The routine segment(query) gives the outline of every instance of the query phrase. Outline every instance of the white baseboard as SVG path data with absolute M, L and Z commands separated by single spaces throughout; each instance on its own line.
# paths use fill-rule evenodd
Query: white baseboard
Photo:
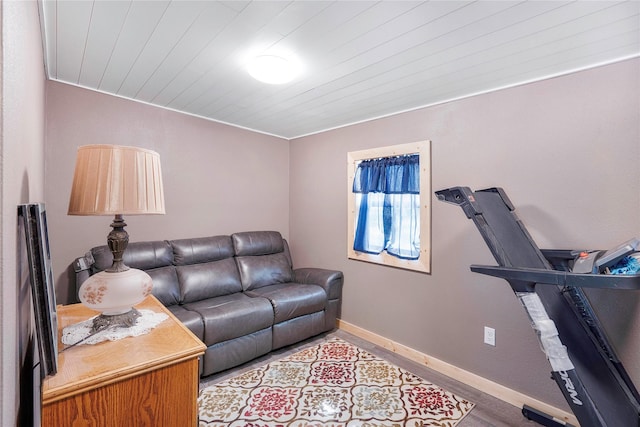
M 477 375 L 398 343 L 345 321 L 338 319 L 337 324 L 338 328 L 384 348 L 413 361 L 426 366 L 444 375 L 461 382 L 508 403 L 520 408 L 525 404 L 567 423 L 579 426 L 578 421 L 574 415 L 521 393 Z

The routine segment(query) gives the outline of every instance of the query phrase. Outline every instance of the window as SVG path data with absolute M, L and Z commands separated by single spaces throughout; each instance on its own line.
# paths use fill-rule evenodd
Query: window
M 377 263 L 424 272 L 430 272 L 430 144 L 428 140 L 415 143 L 406 144 L 348 153 L 348 189 L 349 193 L 348 210 L 348 258 Z

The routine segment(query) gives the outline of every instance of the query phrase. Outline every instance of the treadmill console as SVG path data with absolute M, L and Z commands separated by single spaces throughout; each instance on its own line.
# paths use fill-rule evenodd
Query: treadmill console
M 628 241 L 623 243 L 616 247 L 606 251 L 588 251 L 581 252 L 579 256 L 575 259 L 572 271 L 574 273 L 588 274 L 589 273 L 598 274 L 603 272 L 605 268 L 613 266 L 620 260 L 626 256 L 636 251 L 640 245 L 640 239 L 634 238 Z

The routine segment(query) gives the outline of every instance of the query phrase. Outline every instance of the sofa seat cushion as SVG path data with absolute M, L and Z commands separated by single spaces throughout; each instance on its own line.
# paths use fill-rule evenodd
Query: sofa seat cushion
M 322 287 L 316 285 L 292 283 L 282 283 L 259 288 L 245 292 L 248 296 L 267 298 L 272 304 L 275 317 L 274 323 L 279 323 L 300 316 L 324 310 L 326 305 L 327 297 L 326 293 Z
M 271 326 L 274 318 L 273 309 L 269 300 L 262 298 L 252 298 L 242 293 L 236 293 L 203 300 L 183 305 L 186 309 L 199 313 L 204 323 L 204 342 L 207 346 L 249 334 Z
M 201 316 L 199 313 L 185 309 L 183 306 L 177 305 L 173 305 L 167 307 L 170 312 L 179 320 L 192 332 L 202 341 L 204 341 L 204 324 Z

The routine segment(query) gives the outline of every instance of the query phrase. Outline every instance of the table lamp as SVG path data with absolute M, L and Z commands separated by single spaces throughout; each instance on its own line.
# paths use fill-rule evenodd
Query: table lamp
M 111 327 L 129 327 L 134 325 L 141 313 L 133 307 L 139 303 L 152 291 L 152 279 L 146 272 L 126 266 L 122 258 L 128 244 L 128 234 L 125 230 L 123 215 L 164 214 L 165 212 L 160 160 L 158 153 L 150 150 L 137 147 L 110 145 L 86 145 L 78 148 L 76 163 L 68 211 L 68 215 L 113 215 L 112 231 L 108 234 L 107 241 L 113 256 L 113 264 L 105 270 L 89 277 L 79 288 L 79 299 L 85 306 L 102 313 L 94 319 L 92 333 Z

